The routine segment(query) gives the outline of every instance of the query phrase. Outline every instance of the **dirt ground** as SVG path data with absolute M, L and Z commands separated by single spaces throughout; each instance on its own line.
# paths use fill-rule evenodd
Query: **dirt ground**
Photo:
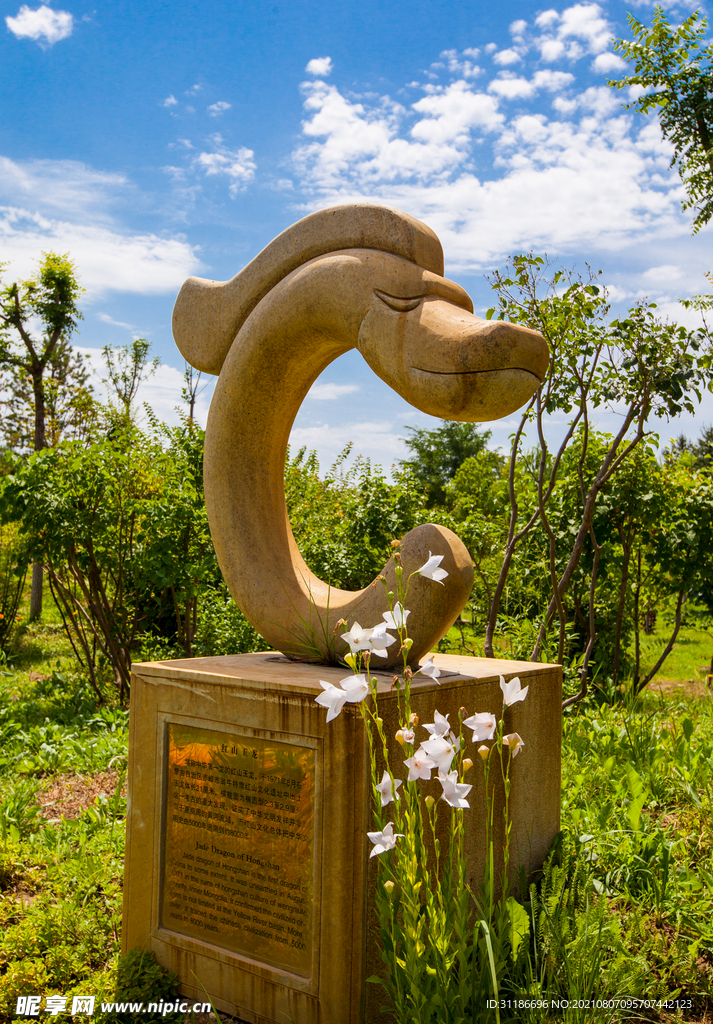
M 119 771 L 107 771 L 91 775 L 63 775 L 55 776 L 48 780 L 38 794 L 38 802 L 41 806 L 40 816 L 49 821 L 59 821 L 63 818 L 72 819 L 77 817 L 85 810 L 92 805 L 97 797 L 101 795 L 112 798 L 115 794 L 119 778 Z M 123 784 L 121 796 L 126 796 L 126 783 Z
M 655 677 L 648 687 L 651 692 L 672 695 L 680 694 L 682 696 L 701 698 L 708 696 L 713 696 L 713 689 L 707 680 L 708 667 L 702 667 L 698 672 L 696 678 L 681 680 L 677 680 L 660 677 Z

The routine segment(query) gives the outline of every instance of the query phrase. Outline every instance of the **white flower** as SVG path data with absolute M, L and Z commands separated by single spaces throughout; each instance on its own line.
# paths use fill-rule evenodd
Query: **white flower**
M 430 677 L 435 681 L 437 680 L 440 675 L 440 670 L 433 663 L 433 657 L 429 657 L 425 663 L 421 665 L 419 671 L 423 674 Z
M 444 555 L 432 555 L 429 550 L 429 557 L 426 563 L 416 571 L 426 578 L 442 584 L 442 580 L 449 575 L 447 571 L 439 568 L 440 563 L 443 559 Z
M 443 716 L 436 710 L 434 714 L 434 723 L 425 723 L 424 728 L 433 736 L 444 736 L 448 731 L 450 727 L 448 720 L 448 716 Z
M 392 790 L 392 782 L 388 773 L 385 769 L 383 775 L 381 782 L 375 787 L 381 796 L 381 806 L 383 807 L 395 800 L 399 799 L 399 795 Z M 402 784 L 402 780 L 394 779 L 394 791 Z
M 494 715 L 487 713 L 477 713 L 464 720 L 464 725 L 473 730 L 472 742 L 481 742 L 485 740 L 493 740 L 497 726 L 497 720 Z
M 328 709 L 327 724 L 339 715 L 346 702 L 358 703 L 370 692 L 365 674 L 359 674 L 342 679 L 339 686 L 335 686 L 327 681 L 319 680 L 324 692 L 314 699 L 317 703 Z
M 371 851 L 370 858 L 392 849 L 395 847 L 397 838 L 403 837 L 403 834 L 394 834 L 393 829 L 393 823 L 389 822 L 381 832 L 368 832 L 367 835 L 371 842 L 375 845 L 373 850 Z
M 405 626 L 407 618 L 410 614 L 410 610 L 405 610 L 403 604 L 397 602 L 393 608 L 393 612 L 390 611 L 384 612 L 383 619 L 386 624 L 387 628 L 394 629 L 401 629 Z
M 456 752 L 451 744 L 443 736 L 437 735 L 421 744 L 420 750 L 424 752 L 430 757 L 434 759 L 440 771 L 448 771 Z
M 469 803 L 465 798 L 472 788 L 472 785 L 457 782 L 457 771 L 454 770 L 447 775 L 439 771 L 439 780 L 443 788 L 442 798 L 453 807 L 458 808 L 469 808 Z
M 386 633 L 387 625 L 384 621 L 372 628 L 366 629 L 361 627 L 358 622 L 354 622 L 349 632 L 342 634 L 342 639 L 350 645 L 352 655 L 360 651 L 367 651 L 381 657 L 386 657 L 386 647 L 396 642 L 395 638 Z
M 362 629 L 359 623 L 355 621 L 352 625 L 350 631 L 343 634 L 341 638 L 348 643 L 353 654 L 359 651 L 367 651 L 371 650 L 370 640 L 372 629 Z
M 413 743 L 415 739 L 415 734 L 413 729 L 409 728 L 403 728 L 401 731 L 403 739 L 406 742 Z
M 451 744 L 453 746 L 454 752 L 458 752 L 461 746 L 461 741 L 460 736 L 456 736 L 456 735 L 452 730 L 446 738 Z
M 387 657 L 386 647 L 396 642 L 397 639 L 386 633 L 387 623 L 381 622 L 371 630 L 370 644 L 372 653 L 380 657 Z
M 362 673 L 341 679 L 340 684 L 347 693 L 347 701 L 351 703 L 357 703 L 364 699 L 369 693 L 369 687 L 366 675 Z
M 503 737 L 503 743 L 507 745 L 510 749 L 511 756 L 516 757 L 524 746 L 524 742 L 517 732 L 513 734 L 509 734 Z
M 504 677 L 500 676 L 500 687 L 503 693 L 504 706 L 510 706 L 515 703 L 524 700 L 529 690 L 529 686 L 522 689 L 519 677 L 515 677 L 506 683 Z
M 419 779 L 430 780 L 431 776 L 431 771 L 438 763 L 421 749 L 415 753 L 412 757 L 403 762 L 409 769 L 408 781 L 410 782 Z
M 346 691 L 328 682 L 319 679 L 320 684 L 323 688 L 324 692 L 315 698 L 316 702 L 328 710 L 327 719 L 327 724 L 339 715 L 349 695 Z

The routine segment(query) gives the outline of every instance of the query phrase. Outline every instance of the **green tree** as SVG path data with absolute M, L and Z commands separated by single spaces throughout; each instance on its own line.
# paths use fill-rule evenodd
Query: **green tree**
M 625 318 L 607 322 L 609 308 L 593 278 L 584 281 L 560 271 L 552 274 L 544 258 L 518 255 L 504 274 L 497 272 L 491 282 L 498 296 L 497 317 L 537 328 L 547 340 L 551 357 L 545 381 L 522 412 L 508 459 L 509 523 L 502 566 L 492 599 L 485 641 L 485 656 L 494 657 L 494 640 L 502 598 L 517 548 L 529 537 L 538 523 L 547 545 L 546 574 L 550 593 L 530 659 L 539 660 L 552 625 L 557 622 L 556 659 L 562 662 L 567 644 L 568 609 L 565 599 L 589 544 L 592 552 L 587 619 L 587 638 L 577 699 L 586 693 L 589 661 L 596 642 L 596 592 L 602 545 L 594 530 L 595 513 L 601 497 L 636 448 L 652 433 L 648 420 L 657 417 L 671 418 L 685 409 L 693 413 L 708 379 L 707 363 L 699 357 L 700 333 L 657 320 L 654 306 L 636 305 Z M 574 446 L 580 451 L 573 468 L 579 498 L 577 517 L 563 529 L 558 529 L 549 508 L 557 509 L 557 491 L 567 450 Z M 598 451 L 594 466 L 590 418 L 592 409 L 617 406 L 621 426 Z M 530 425 L 536 432 L 538 443 L 530 472 L 518 475 L 523 434 Z M 553 412 L 569 417 L 568 427 L 557 448 L 550 450 L 546 432 Z M 517 482 L 529 475 L 530 483 L 522 493 Z
M 59 348 L 67 344 L 81 317 L 77 304 L 81 290 L 76 277 L 76 267 L 66 254 L 44 253 L 35 277 L 0 287 L 0 367 L 26 379 L 31 387 L 33 411 L 32 449 L 36 452 L 46 447 L 46 413 L 47 409 L 46 378 L 48 367 Z M 30 619 L 38 618 L 42 609 L 42 568 L 37 564 L 33 566 L 30 611 Z M 40 335 L 34 334 L 31 325 L 34 320 L 40 324 Z
M 690 455 L 693 468 L 697 469 L 708 468 L 713 468 L 713 426 L 703 426 L 698 440 L 692 441 L 683 435 L 674 440 L 666 455 L 673 461 L 680 459 L 686 452 Z
M 426 503 L 431 506 L 444 504 L 446 500 L 446 488 L 466 459 L 476 456 L 486 448 L 491 435 L 491 431 L 481 431 L 476 424 L 443 420 L 439 428 L 406 428 L 412 435 L 405 441 L 412 454 L 409 459 L 397 461 L 400 469 L 409 473 L 413 481 L 422 488 Z
M 676 28 L 672 27 L 662 7 L 656 6 L 652 24 L 649 28 L 629 13 L 627 20 L 634 36 L 633 40 L 617 39 L 614 45 L 628 63 L 634 65 L 634 73 L 608 83 L 616 89 L 642 85 L 647 91 L 625 107 L 646 114 L 657 111 L 663 135 L 675 148 L 671 164 L 677 167 L 687 195 L 682 208 L 695 210 L 694 233 L 710 221 L 713 214 L 713 44 L 703 45 L 708 26 L 706 17 L 697 9 Z
M 294 537 L 306 562 L 314 572 L 332 586 L 352 590 L 367 586 L 381 570 L 392 553 L 390 543 L 421 523 L 429 521 L 429 516 L 423 506 L 421 490 L 406 476 L 395 484 L 389 483 L 379 468 L 372 467 L 368 460 L 359 458 L 347 469 L 345 463 L 350 451 L 349 445 L 331 468 L 322 477 L 316 453 L 300 449 L 293 458 L 288 451 L 285 469 L 285 485 L 286 501 Z
M 100 409 L 93 392 L 85 358 L 65 340 L 61 338 L 46 366 L 43 381 L 45 401 L 45 446 L 54 447 L 64 439 L 89 439 L 96 431 L 101 421 Z M 17 453 L 26 454 L 34 450 L 35 411 L 34 392 L 30 376 L 24 368 L 7 368 L 0 376 L 0 386 L 5 396 L 2 403 L 4 408 L 0 431 L 5 447 Z
M 141 383 L 155 373 L 160 363 L 159 356 L 149 360 L 150 343 L 146 339 L 137 338 L 128 346 L 104 346 L 102 350 L 107 369 L 107 376 L 103 380 L 115 397 L 117 404 L 115 411 L 121 420 L 128 424 L 132 419 L 132 405 Z

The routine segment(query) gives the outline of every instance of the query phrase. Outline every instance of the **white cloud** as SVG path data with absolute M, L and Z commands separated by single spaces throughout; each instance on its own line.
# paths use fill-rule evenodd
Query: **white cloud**
M 556 10 L 550 9 L 540 13 L 535 19 L 536 26 L 540 28 L 546 28 L 558 22 L 560 15 Z
M 448 71 L 452 75 L 458 75 L 465 79 L 475 78 L 481 75 L 482 70 L 479 66 L 474 64 L 469 60 L 464 60 L 460 58 L 466 56 L 470 57 L 477 56 L 478 51 L 469 48 L 461 54 L 455 49 L 444 51 L 440 55 L 443 60 Z M 430 66 L 438 70 L 444 66 L 443 62 L 438 62 Z
M 215 117 L 230 109 L 232 105 L 225 101 L 219 101 L 207 107 L 207 110 L 210 116 Z
M 0 207 L 0 246 L 5 260 L 11 262 L 5 277 L 25 277 L 35 272 L 37 259 L 42 251 L 67 252 L 76 263 L 79 277 L 90 298 L 112 291 L 152 294 L 168 293 L 177 290 L 186 278 L 197 271 L 201 265 L 195 249 L 180 237 L 163 237 L 150 233 L 130 234 L 99 224 L 75 223 L 47 218 L 29 211 L 11 207 Z
M 606 52 L 598 55 L 593 61 L 591 66 L 593 71 L 606 74 L 612 72 L 623 70 L 627 66 L 625 61 L 616 54 L 610 52 Z
M 309 398 L 319 400 L 335 400 L 349 394 L 356 392 L 360 390 L 358 385 L 348 384 L 326 383 L 317 383 L 312 386 L 307 396 Z
M 503 120 L 502 115 L 498 113 L 496 101 L 482 92 L 474 92 L 466 82 L 455 82 L 439 92 L 433 92 L 413 104 L 412 108 L 417 114 L 426 115 L 411 128 L 411 135 L 414 139 L 435 144 L 452 143 L 459 146 L 466 142 L 468 132 L 474 128 L 481 128 L 486 131 L 491 131 L 500 126 Z
M 32 9 L 26 5 L 22 5 L 16 17 L 7 16 L 5 20 L 8 28 L 17 38 L 24 38 L 34 40 L 42 47 L 51 46 L 57 42 L 72 35 L 74 20 L 71 13 L 64 11 L 56 11 L 43 4 L 40 8 Z
M 523 35 L 527 28 L 527 22 L 522 19 L 518 19 L 510 24 L 509 29 L 510 32 L 513 37 L 519 37 Z
M 192 86 L 192 87 L 185 91 L 184 95 L 189 96 L 194 96 L 198 94 L 202 89 L 202 85 L 198 83 Z
M 571 61 L 577 61 L 586 54 L 604 55 L 612 40 L 613 31 L 603 14 L 602 8 L 595 2 L 581 2 L 564 9 L 561 13 L 551 9 L 541 13 L 535 20 L 535 27 L 542 30 L 540 35 L 533 36 L 532 43 L 539 49 L 542 60 L 552 62 L 565 58 Z M 599 63 L 595 62 L 595 70 L 604 71 L 610 69 L 603 58 Z M 616 58 L 609 54 L 609 61 Z
M 507 99 L 524 98 L 531 97 L 535 91 L 535 87 L 533 83 L 522 77 L 516 77 L 513 73 L 501 72 L 499 77 L 490 82 L 487 90 Z
M 536 72 L 533 78 L 533 84 L 536 89 L 545 89 L 551 92 L 556 92 L 571 85 L 574 81 L 574 77 L 571 73 L 547 70 L 542 70 Z
M 647 284 L 665 285 L 678 280 L 683 276 L 683 272 L 681 268 L 675 265 L 667 264 L 648 269 L 648 270 L 641 275 L 643 281 Z
M 217 134 L 211 140 L 214 146 L 214 150 L 201 152 L 194 158 L 193 165 L 204 171 L 207 176 L 226 176 L 229 181 L 229 194 L 233 198 L 253 180 L 256 168 L 253 151 L 245 147 L 241 147 L 236 150 L 232 150 L 225 146 L 222 137 Z
M 330 75 L 333 69 L 333 64 L 330 57 L 323 57 L 321 58 L 314 58 L 307 63 L 305 70 L 307 73 L 318 78 L 327 77 Z
M 575 37 L 580 39 L 587 44 L 590 53 L 601 53 L 607 49 L 612 37 L 612 32 L 606 20 L 602 15 L 602 9 L 597 3 L 579 3 L 565 9 L 562 13 L 557 31 L 560 37 L 568 38 Z
M 178 104 L 178 102 L 174 95 L 171 94 L 163 101 L 162 106 L 168 108 L 169 108 Z
M 522 98 L 530 98 L 541 89 L 556 92 L 570 85 L 574 81 L 574 77 L 571 73 L 547 70 L 536 71 L 531 81 L 524 78 L 515 76 L 512 72 L 501 72 L 488 86 L 488 91 L 507 99 Z
M 522 60 L 521 55 L 516 50 L 509 48 L 500 51 L 494 54 L 492 59 L 496 64 L 504 66 L 519 62 Z
M 408 455 L 404 439 L 396 432 L 400 429 L 394 422 L 386 420 L 380 421 L 355 421 L 339 424 L 327 423 L 303 427 L 294 427 L 290 436 L 290 448 L 294 452 L 304 446 L 309 450 L 317 450 L 321 465 L 330 466 L 349 443 L 353 443 L 352 455 L 365 454 L 388 468 L 397 458 L 404 458 Z
M 196 249 L 182 237 L 130 231 L 117 224 L 111 208 L 136 202 L 137 190 L 123 175 L 104 172 L 75 161 L 34 160 L 21 163 L 0 156 L 0 195 L 5 203 L 0 208 L 0 250 L 10 265 L 6 274 L 23 278 L 35 273 L 38 258 L 43 251 L 67 252 L 77 265 L 79 276 L 90 297 L 113 291 L 155 294 L 172 291 L 201 266 Z
M 113 202 L 132 193 L 132 186 L 126 177 L 120 174 L 97 170 L 81 162 L 65 160 L 31 160 L 19 162 L 0 156 L 0 195 L 5 202 L 22 207 L 28 206 L 50 215 L 90 217 L 94 220 L 109 221 L 109 208 Z
M 318 140 L 299 147 L 294 156 L 296 165 L 311 188 L 329 188 L 347 179 L 362 184 L 398 178 L 403 175 L 425 177 L 440 173 L 461 162 L 463 157 L 462 147 L 467 145 L 470 131 L 475 125 L 488 132 L 502 121 L 493 98 L 474 91 L 464 82 L 457 82 L 445 89 L 434 87 L 410 109 L 420 116 L 413 125 L 408 138 L 399 137 L 399 130 L 407 113 L 406 109 L 386 98 L 371 107 L 348 100 L 333 86 L 319 82 L 304 84 L 305 108 L 310 117 L 303 125 L 303 132 L 308 139 Z
M 113 319 L 110 315 L 103 313 L 98 313 L 97 317 L 100 321 L 109 325 L 128 330 L 133 332 L 135 329 L 133 325 Z
M 589 88 L 572 98 L 557 97 L 553 102 L 553 107 L 563 114 L 571 114 L 578 108 L 588 111 L 601 118 L 607 118 L 621 110 L 620 102 L 611 89 L 605 86 L 599 86 Z M 640 140 L 646 138 L 646 129 L 652 127 L 645 124 L 640 135 Z M 656 138 L 660 143 L 661 137 L 658 127 L 654 125 Z
M 543 38 L 536 41 L 540 50 L 541 56 L 543 60 L 549 63 L 556 61 L 565 53 L 565 45 L 561 40 L 553 39 Z
M 556 95 L 553 106 L 568 119 L 550 119 L 538 108 L 506 117 L 501 108 L 505 98 L 517 97 L 523 105 L 545 90 L 556 93 L 577 85 L 571 72 L 536 70 L 531 79 L 500 71 L 484 91 L 465 78 L 424 87 L 424 96 L 407 108 L 385 96 L 356 103 L 322 81 L 304 86 L 306 119 L 303 123 L 304 142 L 293 154 L 298 179 L 310 210 L 332 203 L 371 200 L 406 209 L 427 222 L 441 237 L 451 270 L 473 270 L 491 266 L 509 253 L 533 249 L 552 252 L 618 250 L 634 245 L 667 247 L 663 240 L 686 236 L 687 228 L 680 211 L 681 185 L 668 166 L 670 156 L 656 125 L 623 112 L 616 96 L 606 86 L 592 87 L 567 97 Z M 569 31 L 589 29 L 596 46 L 596 4 L 577 4 L 580 21 L 556 13 L 557 25 L 563 22 Z M 482 159 L 484 173 L 478 173 L 476 162 Z

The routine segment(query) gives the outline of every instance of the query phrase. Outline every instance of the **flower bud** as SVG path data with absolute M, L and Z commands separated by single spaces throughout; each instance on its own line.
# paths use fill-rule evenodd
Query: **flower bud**
M 484 745 L 481 745 L 478 749 L 478 753 L 483 760 L 486 761 L 488 757 L 491 749 Z
M 356 671 L 356 655 L 351 652 L 344 657 L 345 662 L 352 670 Z
M 517 732 L 503 736 L 503 743 L 509 747 L 512 758 L 513 757 L 517 756 L 524 746 L 524 742 Z
M 415 726 L 417 726 L 419 722 L 419 720 L 418 715 L 414 712 L 410 715 L 409 719 L 409 723 Z
M 333 633 L 336 633 L 339 628 L 347 625 L 346 621 L 344 618 L 340 618 L 336 623 L 333 630 Z
M 407 649 L 405 650 L 410 650 L 413 644 L 413 639 L 409 638 L 406 638 L 403 643 L 403 648 Z
M 404 670 L 404 678 L 409 680 L 413 678 L 413 670 L 407 665 Z
M 464 706 L 459 709 L 459 715 L 461 718 L 467 716 L 467 710 Z
M 400 546 L 401 541 L 399 539 L 395 539 L 390 542 L 392 548 L 396 548 Z
M 467 758 L 463 760 L 462 767 L 464 772 L 468 771 L 472 767 L 473 763 L 471 759 Z
M 388 591 L 387 596 L 390 606 L 391 606 L 394 600 L 395 596 L 393 592 L 394 591 Z
M 391 880 L 387 880 L 384 884 L 384 888 L 388 895 L 391 896 L 393 892 L 395 887 L 395 883 Z
M 403 746 L 406 742 L 405 739 L 404 734 L 402 729 L 400 729 L 395 733 L 395 738 L 398 743 Z
M 425 803 L 429 811 L 431 810 L 435 802 L 433 795 L 429 795 L 425 797 Z

